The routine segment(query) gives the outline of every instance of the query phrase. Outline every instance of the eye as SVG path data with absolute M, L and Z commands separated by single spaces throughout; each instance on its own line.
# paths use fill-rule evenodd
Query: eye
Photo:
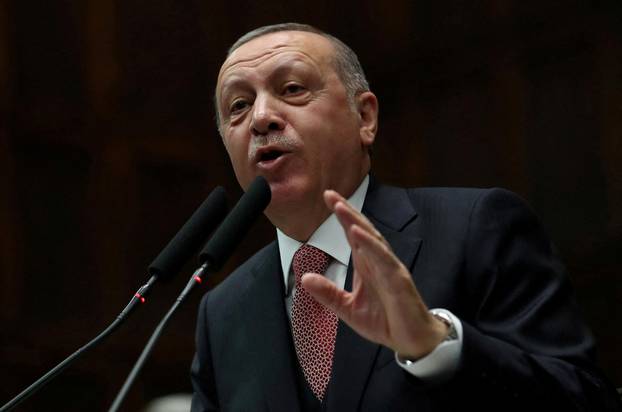
M 246 108 L 249 104 L 246 100 L 238 99 L 232 103 L 229 109 L 230 114 L 234 114 L 238 113 Z
M 298 94 L 304 91 L 305 90 L 303 86 L 295 83 L 290 83 L 285 86 L 284 90 L 284 94 L 287 95 L 293 95 Z

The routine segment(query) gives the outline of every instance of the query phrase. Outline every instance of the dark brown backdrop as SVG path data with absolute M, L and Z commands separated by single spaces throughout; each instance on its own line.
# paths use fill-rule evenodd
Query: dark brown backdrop
M 405 185 L 504 186 L 524 196 L 541 216 L 567 264 L 587 319 L 599 340 L 601 365 L 618 386 L 622 386 L 622 316 L 619 312 L 622 227 L 622 10 L 616 2 L 507 0 L 431 2 L 420 0 L 283 1 L 65 0 L 5 0 L 0 2 L 0 299 L 0 401 L 1 405 L 111 322 L 146 276 L 144 269 L 213 186 L 223 184 L 234 201 L 240 193 L 213 124 L 212 91 L 227 46 L 244 32 L 259 25 L 292 20 L 312 23 L 338 36 L 357 50 L 381 103 L 381 128 L 373 159 L 375 173 L 385 181 Z M 45 389 L 24 404 L 23 410 L 106 410 L 152 330 L 188 278 L 193 262 L 172 284 L 158 287 L 150 300 L 114 337 L 79 361 Z M 126 410 L 137 410 L 151 397 L 177 391 L 190 391 L 188 369 L 192 354 L 197 293 L 178 314 L 131 392 Z M 274 235 L 264 219 L 229 264 L 226 273 Z

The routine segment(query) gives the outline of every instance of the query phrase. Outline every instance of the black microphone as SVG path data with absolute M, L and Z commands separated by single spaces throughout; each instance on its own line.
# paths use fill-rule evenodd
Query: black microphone
M 111 324 L 95 338 L 68 357 L 6 404 L 0 408 L 1 412 L 9 411 L 40 389 L 52 379 L 59 374 L 74 361 L 88 350 L 94 347 L 100 343 L 122 324 L 138 305 L 145 302 L 145 298 L 153 285 L 159 279 L 168 279 L 177 273 L 185 262 L 194 254 L 207 237 L 224 217 L 226 213 L 226 199 L 224 189 L 219 186 L 213 190 L 207 198 L 150 265 L 147 271 L 151 276 L 147 283 L 140 287 L 128 304 Z
M 174 276 L 196 251 L 199 246 L 204 243 L 208 236 L 224 218 L 227 212 L 225 192 L 221 186 L 217 186 L 174 237 L 154 260 L 148 268 L 148 273 L 153 276 L 157 276 L 160 280 L 167 280 Z
M 201 267 L 195 271 L 188 283 L 168 312 L 156 328 L 112 404 L 108 412 L 116 412 L 120 406 L 155 345 L 163 330 L 177 309 L 197 283 L 201 283 L 204 273 L 216 271 L 220 269 L 255 221 L 271 201 L 271 192 L 268 184 L 263 177 L 258 176 L 252 183 L 206 245 L 200 254 Z
M 215 232 L 213 236 L 207 243 L 199 255 L 200 262 L 203 263 L 209 262 L 209 266 L 208 270 L 215 272 L 221 269 L 223 265 L 230 256 L 234 249 L 240 242 L 251 226 L 267 206 L 271 199 L 271 193 L 270 188 L 266 180 L 262 176 L 258 176 L 251 184 L 248 189 Z

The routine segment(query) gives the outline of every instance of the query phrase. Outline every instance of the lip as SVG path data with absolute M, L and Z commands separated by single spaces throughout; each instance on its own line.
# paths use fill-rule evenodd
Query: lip
M 259 161 L 256 164 L 258 169 L 264 172 L 268 172 L 273 170 L 279 167 L 282 163 L 286 161 L 290 154 L 289 152 L 283 152 L 278 158 L 274 159 Z
M 254 156 L 253 161 L 259 169 L 263 170 L 267 170 L 272 169 L 278 166 L 291 152 L 277 145 L 267 145 L 258 149 Z M 282 152 L 280 156 L 274 159 L 265 160 L 261 160 L 263 155 L 267 153 L 273 152 L 274 151 Z

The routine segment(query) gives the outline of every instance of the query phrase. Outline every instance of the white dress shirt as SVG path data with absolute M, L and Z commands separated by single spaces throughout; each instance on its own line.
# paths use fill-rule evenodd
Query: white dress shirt
M 462 347 L 462 326 L 460 320 L 447 310 L 441 309 L 435 309 L 431 311 L 442 311 L 448 314 L 452 319 L 458 335 L 458 340 L 441 342 L 429 355 L 415 361 L 403 361 L 396 356 L 396 362 L 404 369 L 418 378 L 428 381 L 442 381 L 452 376 L 458 365 Z M 351 248 L 348 242 L 344 231 L 335 215 L 331 214 L 310 237 L 307 243 L 323 251 L 332 257 L 325 274 L 327 278 L 336 284 L 340 289 L 344 288 L 351 252 Z M 288 315 L 291 321 L 291 310 L 295 288 L 295 278 L 292 268 L 293 256 L 302 243 L 286 235 L 277 228 L 277 236 L 286 294 L 285 301 Z M 366 176 L 355 192 L 348 200 L 349 204 L 356 210 L 361 212 L 369 184 L 369 176 Z

